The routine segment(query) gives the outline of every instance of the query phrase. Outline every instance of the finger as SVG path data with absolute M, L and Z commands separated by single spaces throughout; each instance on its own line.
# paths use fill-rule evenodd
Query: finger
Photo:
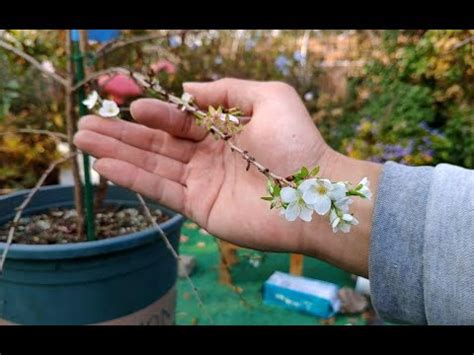
M 120 186 L 130 189 L 156 201 L 178 212 L 184 213 L 185 187 L 177 183 L 166 178 L 155 175 L 130 163 L 124 161 L 108 158 L 103 158 L 98 160 L 94 164 L 94 169 L 101 175 L 107 179 Z
M 140 99 L 133 102 L 130 107 L 130 111 L 133 117 L 136 121 L 145 125 L 151 128 L 159 129 L 163 130 L 176 137 L 179 137 L 196 141 L 200 141 L 206 136 L 207 132 L 203 127 L 197 126 L 194 117 L 178 109 L 175 105 L 155 99 Z
M 195 98 L 196 102 L 201 108 L 206 109 L 210 106 L 216 107 L 221 105 L 227 108 L 236 107 L 240 109 L 245 116 L 251 116 L 255 107 L 262 98 L 265 91 L 264 88 L 265 83 L 256 81 L 243 80 L 230 78 L 225 78 L 212 82 L 189 82 L 183 84 L 184 91 L 189 93 Z
M 76 134 L 74 142 L 80 149 L 85 151 L 98 158 L 112 158 L 133 164 L 153 174 L 156 174 L 184 185 L 185 179 L 186 165 L 176 160 L 154 153 L 142 150 L 126 144 L 109 136 L 102 135 L 92 131 L 82 130 Z
M 195 149 L 195 142 L 174 137 L 163 131 L 149 128 L 142 125 L 121 120 L 113 119 L 106 119 L 91 115 L 82 118 L 79 122 L 79 129 L 93 131 L 101 134 L 106 135 L 143 150 L 153 152 L 187 163 L 190 161 Z

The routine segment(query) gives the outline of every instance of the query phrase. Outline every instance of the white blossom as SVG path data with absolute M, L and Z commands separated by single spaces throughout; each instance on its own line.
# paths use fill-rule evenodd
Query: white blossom
M 335 209 L 332 209 L 330 215 L 330 220 L 333 232 L 335 233 L 339 231 L 339 230 L 345 233 L 346 233 L 350 232 L 351 226 L 359 224 L 359 222 L 355 217 L 348 213 L 345 213 L 341 211 L 338 214 Z
M 365 196 L 365 198 L 369 199 L 370 201 L 372 194 L 369 188 L 370 183 L 366 176 L 360 182 L 357 186 L 362 185 L 362 186 L 359 190 L 358 188 L 358 192 Z
M 47 72 L 51 73 L 55 73 L 55 69 L 54 66 L 52 62 L 48 60 L 46 60 L 42 62 L 41 65 Z
M 329 194 L 331 190 L 332 186 L 331 182 L 326 179 L 320 179 L 312 178 L 304 181 L 299 185 L 299 189 L 303 192 L 303 198 L 304 202 L 311 206 L 319 215 L 324 215 L 330 210 L 331 206 L 331 198 Z
M 293 221 L 299 218 L 307 222 L 312 221 L 312 216 L 313 210 L 303 199 L 303 192 L 299 188 L 295 189 L 291 187 L 284 187 L 282 190 L 281 188 L 280 197 L 283 203 L 288 203 L 287 207 L 282 213 L 288 221 Z
M 221 114 L 220 115 L 219 117 L 221 121 L 225 122 L 227 120 L 234 122 L 236 124 L 240 124 L 240 120 L 236 116 L 228 114 L 223 114 L 225 113 Z
M 184 92 L 181 97 L 181 100 L 188 104 L 192 103 L 192 102 L 194 99 L 194 97 L 190 94 L 186 92 Z
M 311 92 L 307 92 L 304 96 L 305 101 L 312 101 L 314 98 L 314 94 Z
M 89 94 L 89 96 L 84 100 L 81 102 L 89 109 L 93 109 L 94 105 L 95 106 L 99 99 L 99 95 L 98 95 L 97 91 L 93 91 L 93 92 Z
M 346 196 L 347 197 L 344 197 L 335 201 L 334 203 L 335 207 L 345 213 L 348 213 L 349 211 L 349 205 L 352 204 L 353 200 L 350 198 Z
M 103 106 L 99 109 L 98 114 L 103 117 L 116 117 L 120 112 L 120 110 L 118 106 L 114 101 L 108 100 L 103 100 L 102 105 Z

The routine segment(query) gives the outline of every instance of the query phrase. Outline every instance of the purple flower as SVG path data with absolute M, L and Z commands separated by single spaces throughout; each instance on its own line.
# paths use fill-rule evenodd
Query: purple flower
M 295 51 L 293 55 L 294 60 L 300 64 L 302 64 L 304 63 L 306 59 L 304 55 L 300 52 L 302 51 Z
M 257 42 L 256 40 L 251 38 L 252 39 L 248 39 L 245 44 L 245 50 L 248 51 L 252 49 L 256 46 Z
M 169 38 L 169 45 L 171 48 L 175 48 L 181 45 L 182 44 L 182 40 L 180 36 L 179 36 L 176 35 Z
M 288 67 L 290 64 L 290 63 L 287 57 L 283 55 L 280 55 L 276 58 L 275 63 L 277 69 L 285 75 L 289 75 L 289 71 Z

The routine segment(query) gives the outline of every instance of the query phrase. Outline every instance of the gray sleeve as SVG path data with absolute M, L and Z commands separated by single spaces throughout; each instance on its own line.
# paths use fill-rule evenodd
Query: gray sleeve
M 435 167 L 410 167 L 388 161 L 384 166 L 375 203 L 369 260 L 369 275 L 371 283 L 372 300 L 375 308 L 381 317 L 390 322 L 420 324 L 474 324 L 474 171 L 446 164 L 441 164 Z

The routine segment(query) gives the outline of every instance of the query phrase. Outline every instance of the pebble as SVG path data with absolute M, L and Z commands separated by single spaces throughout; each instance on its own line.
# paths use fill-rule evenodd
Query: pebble
M 74 217 L 74 218 L 77 217 L 77 212 L 74 210 L 69 210 L 65 212 L 63 218 L 66 219 Z
M 36 225 L 42 230 L 46 230 L 50 228 L 51 226 L 50 222 L 42 220 L 38 221 L 37 220 Z
M 178 265 L 178 274 L 180 278 L 182 278 L 186 277 L 186 274 L 190 276 L 193 272 L 196 266 L 196 259 L 194 256 L 186 255 L 181 255 L 180 258 Z

